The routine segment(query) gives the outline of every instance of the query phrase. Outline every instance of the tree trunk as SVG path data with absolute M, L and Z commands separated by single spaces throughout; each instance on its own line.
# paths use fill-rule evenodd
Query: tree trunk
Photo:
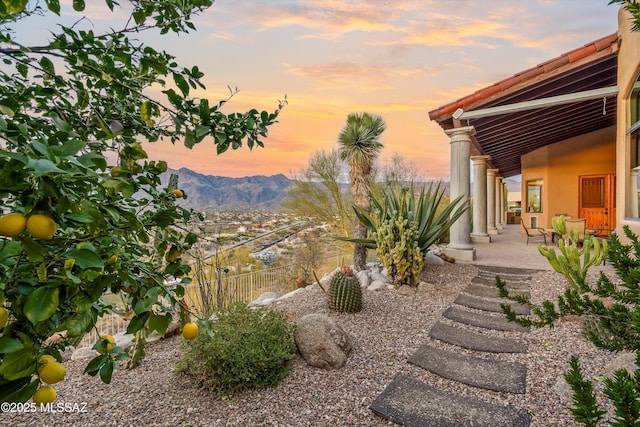
M 366 269 L 367 248 L 364 245 L 355 243 L 354 246 L 354 256 L 353 254 L 354 270 L 357 271 L 361 271 Z M 354 237 L 359 238 L 366 238 L 366 228 L 356 219 L 354 226 Z
M 351 169 L 353 173 L 352 178 L 352 184 L 354 195 L 354 204 L 360 207 L 368 213 L 371 209 L 370 190 L 369 182 L 370 178 L 370 165 L 364 164 L 352 164 Z M 354 270 L 361 271 L 366 269 L 367 248 L 361 244 L 354 244 Z M 359 220 L 356 215 L 354 222 L 354 238 L 367 238 L 367 229 Z

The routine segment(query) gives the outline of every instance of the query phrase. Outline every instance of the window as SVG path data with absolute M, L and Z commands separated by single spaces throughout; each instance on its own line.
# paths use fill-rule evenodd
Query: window
M 541 179 L 527 181 L 527 197 L 526 212 L 531 213 L 542 213 L 542 192 L 543 180 Z

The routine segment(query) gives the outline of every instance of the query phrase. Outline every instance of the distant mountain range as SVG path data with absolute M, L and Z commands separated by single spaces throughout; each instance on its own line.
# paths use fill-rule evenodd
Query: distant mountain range
M 206 175 L 195 172 L 187 168 L 182 168 L 178 170 L 168 169 L 161 178 L 164 185 L 167 185 L 171 174 L 178 174 L 178 187 L 186 193 L 187 199 L 180 202 L 183 207 L 201 209 L 209 208 L 214 209 L 274 209 L 280 206 L 289 188 L 293 185 L 293 181 L 282 174 L 267 176 L 260 175 L 240 178 L 235 178 Z
M 207 209 L 255 209 L 274 210 L 280 207 L 289 189 L 294 185 L 294 181 L 281 174 L 269 176 L 260 175 L 238 178 L 233 178 L 200 174 L 184 167 L 178 170 L 168 169 L 161 177 L 163 185 L 168 185 L 170 174 L 178 174 L 178 187 L 186 193 L 187 198 L 179 203 L 184 207 L 202 210 Z M 449 182 L 443 182 L 444 187 L 447 195 L 449 192 Z M 345 184 L 345 189 L 349 186 Z

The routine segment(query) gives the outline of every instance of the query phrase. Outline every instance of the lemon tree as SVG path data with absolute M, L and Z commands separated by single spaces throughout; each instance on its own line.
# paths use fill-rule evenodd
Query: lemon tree
M 0 401 L 54 400 L 56 390 L 43 384 L 64 379 L 64 366 L 59 364 L 61 349 L 94 327 L 98 319 L 113 309 L 102 297 L 106 293 L 124 293 L 134 313 L 127 331 L 141 337 L 152 329 L 163 333 L 179 305 L 189 268 L 180 257 L 198 238 L 185 227 L 194 214 L 178 205 L 178 197 L 188 197 L 163 186 L 161 179 L 168 163 L 149 159 L 143 145 L 165 139 L 190 147 L 204 141 L 215 144 L 219 155 L 232 148 L 264 146 L 262 142 L 287 100 L 278 103 L 274 111 L 223 112 L 230 98 L 215 102 L 193 96 L 192 91 L 204 89 L 202 72 L 197 66 L 181 67 L 172 55 L 133 38 L 149 29 L 167 35 L 196 30 L 191 18 L 206 11 L 214 2 L 205 0 L 107 0 L 99 2 L 47 0 L 38 2 L 0 0 L 0 130 L 0 321 Z M 84 370 L 108 383 L 118 362 L 130 357 L 111 341 L 103 338 L 95 344 L 96 355 Z M 112 23 L 101 32 L 90 20 L 69 21 L 67 17 L 83 13 L 89 4 L 123 19 L 120 29 Z M 43 18 L 58 21 L 42 31 L 43 39 L 33 43 L 43 25 L 30 21 Z M 181 281 L 176 287 L 165 285 L 168 275 Z M 46 340 L 54 334 L 61 334 L 62 340 Z M 47 363 L 39 363 L 44 355 L 52 358 Z

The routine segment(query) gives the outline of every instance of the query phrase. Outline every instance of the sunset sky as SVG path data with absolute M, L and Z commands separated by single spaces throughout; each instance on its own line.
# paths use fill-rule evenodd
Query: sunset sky
M 431 178 L 449 177 L 449 142 L 440 128 L 428 118 L 428 111 L 554 57 L 617 31 L 617 6 L 608 6 L 607 0 L 218 0 L 214 6 L 196 19 L 197 32 L 188 35 L 159 37 L 141 36 L 143 40 L 176 56 L 183 66 L 197 65 L 207 74 L 204 80 L 207 90 L 196 95 L 216 101 L 228 95 L 227 85 L 241 90 L 225 107 L 225 112 L 250 109 L 273 110 L 286 93 L 289 103 L 272 129 L 263 149 L 243 149 L 217 156 L 212 141 L 206 142 L 191 150 L 165 143 L 147 144 L 146 149 L 152 158 L 168 160 L 172 168 L 187 167 L 200 173 L 236 177 L 282 173 L 290 175 L 305 167 L 311 154 L 317 150 L 333 148 L 349 113 L 364 111 L 383 116 L 388 128 L 381 138 L 384 148 L 381 157 L 383 161 L 398 153 L 415 165 L 424 176 Z

